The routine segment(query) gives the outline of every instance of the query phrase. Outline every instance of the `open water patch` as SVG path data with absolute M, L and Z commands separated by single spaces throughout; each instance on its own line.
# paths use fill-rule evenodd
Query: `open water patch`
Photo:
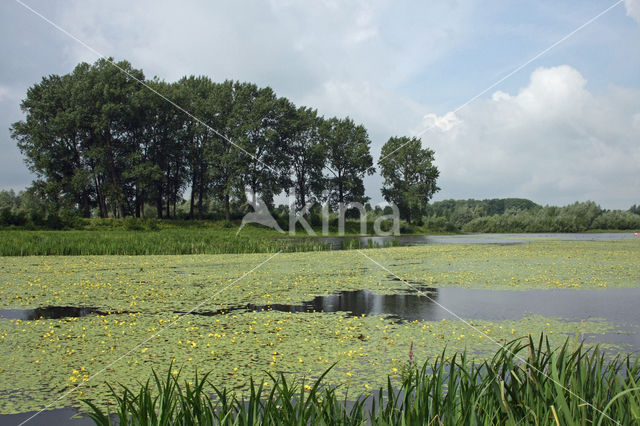
M 399 294 L 380 294 L 367 290 L 344 291 L 324 296 L 318 296 L 309 301 L 297 304 L 240 305 L 214 311 L 195 311 L 190 314 L 211 316 L 224 314 L 236 311 L 326 312 L 344 312 L 354 316 L 367 315 L 388 315 L 407 321 L 421 320 L 426 321 L 437 321 L 461 318 L 493 321 L 516 320 L 532 315 L 536 315 L 573 320 L 597 318 L 628 325 L 640 325 L 640 312 L 637 308 L 640 297 L 640 288 L 604 289 L 542 289 L 520 290 L 493 290 L 458 288 L 415 287 Z M 187 312 L 175 312 L 183 314 Z
M 335 250 L 360 247 L 365 248 L 400 246 L 408 246 L 442 244 L 477 244 L 500 245 L 510 245 L 525 244 L 530 241 L 539 240 L 586 241 L 614 241 L 631 239 L 635 238 L 632 232 L 626 233 L 517 233 L 483 234 L 435 235 L 410 235 L 388 236 L 355 236 L 333 237 L 319 237 L 313 238 L 320 243 L 328 245 Z
M 128 311 L 103 311 L 98 308 L 92 307 L 60 306 L 46 306 L 30 309 L 0 309 L 0 318 L 9 319 L 29 320 L 48 319 L 58 319 L 74 317 L 85 317 L 91 315 L 128 314 Z

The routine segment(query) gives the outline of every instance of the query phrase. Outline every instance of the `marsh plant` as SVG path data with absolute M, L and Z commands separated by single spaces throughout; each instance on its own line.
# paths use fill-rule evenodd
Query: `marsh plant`
M 498 351 L 491 359 L 477 363 L 466 353 L 443 354 L 420 365 L 412 357 L 400 381 L 388 376 L 386 386 L 373 393 L 344 399 L 338 396 L 336 387 L 324 386 L 323 381 L 330 368 L 309 385 L 304 381 L 288 381 L 283 374 L 276 376 L 269 375 L 269 381 L 250 382 L 248 393 L 241 397 L 226 389 L 217 387 L 208 381 L 208 375 L 197 375 L 190 381 L 181 379 L 180 374 L 171 367 L 164 378 L 154 372 L 153 378 L 134 390 L 123 386 L 119 389 L 110 388 L 116 403 L 116 412 L 105 411 L 88 401 L 92 418 L 98 425 L 109 425 L 116 421 L 121 425 L 174 424 L 188 425 L 321 424 L 362 425 L 428 424 L 439 425 L 478 424 L 526 424 L 549 425 L 582 424 L 636 424 L 640 419 L 640 367 L 638 360 L 627 355 L 610 358 L 597 348 L 585 349 L 580 343 L 574 350 L 568 342 L 554 350 L 542 334 L 537 342 L 530 337 L 514 340 Z

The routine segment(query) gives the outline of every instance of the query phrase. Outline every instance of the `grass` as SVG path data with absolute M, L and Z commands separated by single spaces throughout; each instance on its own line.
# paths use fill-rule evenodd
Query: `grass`
M 68 255 L 173 255 L 196 254 L 246 253 L 264 253 L 326 250 L 328 246 L 309 239 L 300 238 L 294 239 L 284 239 L 282 234 L 257 227 L 245 229 L 236 237 L 236 229 L 219 226 L 202 227 L 169 228 L 154 230 L 126 230 L 122 229 L 96 230 L 43 231 L 9 230 L 0 231 L 2 242 L 0 246 L 0 256 Z
M 0 256 L 77 255 L 163 255 L 260 253 L 312 251 L 323 251 L 332 249 L 331 244 L 319 242 L 311 238 L 299 224 L 294 236 L 257 225 L 249 224 L 239 232 L 240 222 L 164 220 L 127 218 L 122 220 L 116 219 L 81 219 L 76 228 L 67 230 L 35 230 L 12 228 L 0 229 Z M 362 248 L 358 239 L 348 238 L 359 235 L 360 227 L 358 221 L 348 220 L 345 224 L 346 248 Z M 402 233 L 425 233 L 426 229 L 403 225 Z M 337 221 L 329 226 L 329 237 L 337 237 Z M 314 230 L 318 236 L 322 235 L 321 225 L 316 225 Z M 367 227 L 369 232 L 373 232 L 373 222 L 368 222 Z
M 339 398 L 335 387 L 325 386 L 322 381 L 330 369 L 309 385 L 302 381 L 288 380 L 284 374 L 270 377 L 270 390 L 261 380 L 257 383 L 251 379 L 246 399 L 223 387 L 218 387 L 208 379 L 209 375 L 196 376 L 193 380 L 183 380 L 170 369 L 164 378 L 153 371 L 153 378 L 133 390 L 126 386 L 110 389 L 116 408 L 114 414 L 120 425 L 306 425 L 310 424 L 327 425 L 401 425 L 424 424 L 434 425 L 517 424 L 556 425 L 573 424 L 634 424 L 640 421 L 640 363 L 628 355 L 609 359 L 596 348 L 585 350 L 581 345 L 571 351 L 568 341 L 555 351 L 542 335 L 536 345 L 531 337 L 514 341 L 502 348 L 490 359 L 477 364 L 463 352 L 448 356 L 444 353 L 419 367 L 408 360 L 404 376 L 400 383 L 387 376 L 387 385 L 370 394 L 353 395 L 351 400 Z M 99 425 L 112 425 L 111 413 L 85 400 L 91 410 L 90 417 Z

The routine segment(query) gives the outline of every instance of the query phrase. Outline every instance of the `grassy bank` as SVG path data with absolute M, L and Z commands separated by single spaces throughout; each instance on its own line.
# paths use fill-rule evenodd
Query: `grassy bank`
M 254 227 L 244 230 L 236 236 L 237 228 L 226 228 L 222 226 L 170 228 L 154 230 L 138 230 L 134 231 L 120 229 L 94 230 L 44 231 L 9 230 L 0 231 L 1 242 L 0 249 L 0 256 L 69 255 L 172 255 L 195 254 L 245 253 L 263 253 L 276 252 L 281 250 L 285 252 L 326 250 L 326 246 L 307 239 L 284 239 L 282 234 L 270 230 Z
M 323 375 L 315 381 L 288 380 L 284 374 L 256 382 L 250 380 L 247 398 L 240 398 L 228 388 L 216 386 L 206 375 L 184 380 L 170 367 L 165 377 L 153 373 L 153 378 L 132 389 L 115 385 L 110 389 L 115 405 L 105 410 L 86 400 L 93 420 L 99 425 L 112 425 L 109 413 L 115 413 L 120 425 L 137 424 L 228 425 L 308 425 L 363 425 L 438 424 L 444 425 L 477 424 L 534 424 L 539 425 L 584 424 L 602 425 L 619 424 L 636 424 L 640 419 L 640 367 L 638 360 L 627 356 L 608 360 L 597 348 L 586 350 L 580 346 L 572 350 L 568 343 L 554 351 L 541 334 L 538 344 L 530 338 L 516 341 L 497 351 L 492 358 L 481 363 L 474 363 L 465 353 L 443 354 L 418 366 L 412 354 L 404 361 L 401 378 L 387 376 L 387 385 L 371 392 L 355 392 L 350 395 L 351 403 L 339 397 L 334 386 L 324 386 Z
M 279 251 L 288 252 L 329 250 L 331 245 L 312 240 L 300 225 L 294 236 L 257 225 L 247 225 L 240 230 L 240 222 L 230 223 L 218 221 L 139 220 L 131 217 L 123 220 L 109 219 L 99 219 L 83 220 L 77 225 L 77 229 L 55 230 L 12 228 L 0 229 L 0 256 L 73 255 L 176 255 L 199 254 L 248 253 L 271 253 Z M 345 236 L 359 235 L 360 229 L 359 223 L 348 221 L 345 227 Z M 423 229 L 403 226 L 402 232 L 423 232 Z M 337 225 L 329 228 L 329 236 L 337 236 Z M 358 241 L 352 241 L 347 248 L 359 248 Z M 317 235 L 322 235 L 322 227 L 318 226 L 313 228 Z M 373 224 L 369 222 L 367 230 L 373 233 Z

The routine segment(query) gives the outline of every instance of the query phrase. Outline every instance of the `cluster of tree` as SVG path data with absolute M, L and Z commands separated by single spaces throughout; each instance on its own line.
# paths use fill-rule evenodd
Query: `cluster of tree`
M 73 210 L 57 210 L 40 197 L 33 187 L 17 193 L 12 190 L 0 190 L 0 228 L 7 227 L 24 227 L 28 229 L 98 229 L 121 228 L 133 230 L 144 229 L 155 229 L 159 223 L 151 210 L 149 216 L 143 220 L 130 215 L 121 221 L 98 221 L 80 218 Z M 379 217 L 393 214 L 393 209 L 389 206 L 383 207 L 379 205 L 373 206 L 369 203 L 365 203 L 364 208 L 367 213 L 368 227 L 372 233 L 373 223 Z M 284 230 L 289 225 L 289 206 L 281 204 L 270 212 Z M 311 208 L 306 221 L 314 227 L 322 227 L 322 205 L 316 204 Z M 176 218 L 181 221 L 189 219 L 189 200 L 182 200 L 176 207 Z M 247 206 L 241 204 L 239 200 L 235 200 L 232 204 L 232 219 L 240 219 L 247 211 Z M 207 219 L 224 220 L 224 212 L 215 212 L 214 200 L 210 199 L 207 207 Z M 333 211 L 328 218 L 331 229 L 336 228 L 340 219 L 337 213 Z M 359 233 L 359 221 L 353 222 L 347 220 L 347 228 L 350 233 Z M 359 218 L 360 212 L 356 209 L 346 210 L 347 218 Z M 407 227 L 402 224 L 401 229 L 408 231 Z M 385 222 L 385 231 L 387 227 Z
M 13 226 L 21 227 L 28 226 L 41 227 L 55 229 L 67 226 L 67 217 L 63 218 L 56 212 L 47 211 L 47 207 L 40 196 L 31 188 L 17 194 L 12 190 L 0 190 L 0 227 Z
M 608 230 L 619 230 L 640 229 L 640 209 L 634 205 L 628 211 L 616 210 L 605 210 L 592 201 L 579 202 L 563 207 L 541 206 L 527 199 L 508 198 L 508 199 L 474 200 L 448 200 L 436 202 L 428 206 L 424 222 L 429 229 L 452 231 L 461 230 L 465 232 L 582 232 L 593 229 Z
M 444 200 L 435 202 L 428 205 L 425 209 L 425 215 L 430 223 L 437 228 L 442 228 L 443 225 L 451 230 L 460 229 L 467 223 L 476 218 L 503 214 L 507 211 L 526 211 L 540 206 L 528 199 L 516 198 L 507 198 L 503 199 L 495 199 L 477 200 L 473 199 L 463 200 Z
M 233 203 L 246 201 L 245 192 L 248 188 L 273 208 L 274 196 L 294 187 L 298 209 L 326 194 L 332 203 L 366 202 L 363 177 L 374 172 L 369 137 L 365 128 L 349 119 L 324 118 L 311 108 L 297 107 L 286 98 L 278 97 L 270 87 L 260 88 L 254 84 L 233 81 L 215 82 L 207 77 L 185 77 L 172 84 L 156 79 L 146 80 L 142 70 L 135 69 L 126 61 L 117 62 L 117 67 L 102 58 L 92 65 L 82 62 L 69 75 L 49 75 L 30 88 L 20 106 L 27 118 L 12 125 L 11 132 L 26 160 L 28 167 L 37 177 L 29 192 L 39 197 L 51 211 L 71 210 L 82 216 L 145 217 L 145 205 L 154 207 L 154 217 L 176 217 L 184 195 L 189 192 L 188 213 L 189 218 L 202 218 L 213 199 L 228 221 L 231 217 Z

